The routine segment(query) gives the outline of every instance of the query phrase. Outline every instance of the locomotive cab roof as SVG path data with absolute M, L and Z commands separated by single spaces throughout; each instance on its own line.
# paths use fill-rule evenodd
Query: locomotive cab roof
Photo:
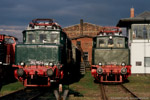
M 103 27 L 103 28 L 97 35 L 104 36 L 107 35 L 105 36 L 110 35 L 122 35 L 122 31 L 119 27 L 115 27 L 111 26 L 112 27 Z
M 41 29 L 62 29 L 60 25 L 56 22 L 55 23 L 54 19 L 43 19 L 37 18 L 39 19 L 33 19 L 29 24 L 27 28 L 27 30 Z
M 114 37 L 118 37 L 127 38 L 126 36 L 120 35 L 102 35 L 104 36 L 99 35 L 93 38 L 105 37 L 110 37 L 110 36 Z

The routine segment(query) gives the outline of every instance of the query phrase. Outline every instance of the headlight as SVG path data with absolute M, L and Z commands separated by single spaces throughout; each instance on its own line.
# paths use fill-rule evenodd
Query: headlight
M 127 69 L 126 68 L 122 68 L 121 70 L 121 74 L 124 74 L 122 75 L 127 74 Z
M 52 69 L 48 69 L 46 73 L 47 73 L 47 77 L 48 75 L 49 77 L 53 75 L 53 73 L 54 73 Z
M 53 63 L 49 63 L 50 66 L 53 66 Z
M 112 36 L 109 36 L 109 39 L 112 39 Z
M 1 62 L 0 62 L 1 65 L 3 63 Z
M 99 66 L 102 66 L 102 63 L 100 61 Z
M 26 64 L 23 62 L 20 63 L 22 67 L 23 66 Z
M 123 63 L 120 64 L 123 66 L 127 65 L 123 62 Z
M 24 70 L 21 68 L 17 70 L 17 73 L 19 77 L 20 77 L 24 75 Z
M 98 74 L 102 74 L 103 72 L 103 70 L 100 66 L 98 69 L 97 67 L 97 72 Z

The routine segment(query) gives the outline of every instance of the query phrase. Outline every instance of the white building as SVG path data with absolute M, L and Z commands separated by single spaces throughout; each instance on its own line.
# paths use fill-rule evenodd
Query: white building
M 117 26 L 122 27 L 126 27 L 127 29 L 127 34 L 129 38 L 130 54 L 130 62 L 132 66 L 131 71 L 134 75 L 134 73 L 143 74 L 150 74 L 150 12 L 144 12 L 135 17 L 133 16 L 129 17 L 131 18 L 120 19 L 117 25 Z M 132 15 L 134 11 L 132 7 L 133 12 L 130 14 Z

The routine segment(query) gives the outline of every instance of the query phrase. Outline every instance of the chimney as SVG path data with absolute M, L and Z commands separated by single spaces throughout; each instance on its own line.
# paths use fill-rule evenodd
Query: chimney
M 80 19 L 80 34 L 82 37 L 83 33 L 83 19 Z
M 131 8 L 130 11 L 130 18 L 134 18 L 134 8 Z

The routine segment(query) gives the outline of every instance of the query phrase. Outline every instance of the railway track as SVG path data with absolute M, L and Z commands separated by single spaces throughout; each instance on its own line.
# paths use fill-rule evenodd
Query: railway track
M 102 100 L 108 100 L 108 98 L 106 94 L 105 89 L 103 84 L 100 84 L 100 88 L 101 92 Z
M 19 90 L 11 93 L 4 96 L 0 97 L 0 100 L 37 100 L 38 97 L 42 95 L 46 92 L 48 91 L 40 88 L 25 88 L 20 90 Z
M 4 96 L 2 96 L 1 95 L 0 100 L 56 100 L 56 98 L 54 94 L 54 90 L 57 90 L 57 85 L 54 84 L 52 87 L 44 87 L 40 88 L 36 87 L 32 88 L 24 88 L 17 91 L 11 93 Z M 67 97 L 67 94 L 64 96 Z M 66 100 L 66 98 L 62 99 L 65 100 Z
M 122 84 L 118 85 L 108 85 L 100 84 L 101 96 L 102 100 L 142 100 L 139 98 L 132 92 L 123 85 Z
M 127 92 L 132 96 L 130 97 L 136 100 L 142 100 L 138 97 L 132 92 L 128 89 L 122 84 L 120 85 L 122 89 L 125 89 L 123 90 Z

